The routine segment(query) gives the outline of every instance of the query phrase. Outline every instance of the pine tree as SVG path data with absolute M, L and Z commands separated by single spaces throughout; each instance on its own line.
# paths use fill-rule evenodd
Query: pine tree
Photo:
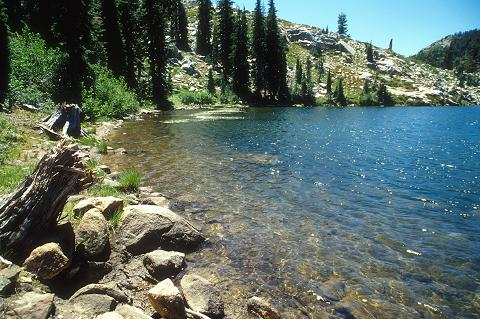
M 265 79 L 266 40 L 265 21 L 261 0 L 257 0 L 254 13 L 253 31 L 252 42 L 252 54 L 255 60 L 253 68 L 253 83 L 255 94 L 257 98 L 261 98 L 266 86 Z
M 358 104 L 361 106 L 372 106 L 376 105 L 376 103 L 373 96 L 372 95 L 369 85 L 369 81 L 367 80 L 365 80 L 363 88 L 359 98 Z
M 329 32 L 329 28 L 327 25 L 325 32 L 327 35 Z
M 244 10 L 238 14 L 236 29 L 234 39 L 233 72 L 233 79 L 232 83 L 234 92 L 241 97 L 244 98 L 248 97 L 249 93 L 249 73 L 248 50 L 248 23 L 245 10 Z
M 211 38 L 212 30 L 211 32 L 212 5 L 211 0 L 200 0 L 199 4 L 198 19 L 198 26 L 196 46 L 196 52 L 201 55 L 208 56 L 211 52 Z
M 279 93 L 282 82 L 284 81 L 281 69 L 282 69 L 282 57 L 285 51 L 284 47 L 281 44 L 280 32 L 278 24 L 274 0 L 269 0 L 269 12 L 266 21 L 266 71 L 265 76 L 267 87 L 267 91 L 272 99 L 278 98 Z
M 346 14 L 342 13 L 341 13 L 338 18 L 338 32 L 340 35 L 344 35 L 346 36 L 348 32 L 348 25 L 347 18 Z
M 216 94 L 215 83 L 213 75 L 213 71 L 212 68 L 210 68 L 208 76 L 207 89 L 210 94 L 214 95 Z
M 182 0 L 175 0 L 175 3 L 173 4 L 172 25 L 171 31 L 175 40 L 175 43 L 178 49 L 185 51 L 189 51 L 190 49 L 188 38 L 188 21 L 184 5 Z
M 139 29 L 140 21 L 135 16 L 139 11 L 139 7 L 138 2 L 131 2 L 127 0 L 121 0 L 119 4 L 120 22 L 125 51 L 125 79 L 130 89 L 135 90 L 137 89 L 136 69 L 137 57 L 138 51 L 141 51 L 141 40 L 142 36 Z
M 234 33 L 233 17 L 232 0 L 220 0 L 218 4 L 218 26 L 216 32 L 216 36 L 218 36 L 218 56 L 220 63 L 222 67 L 223 79 L 225 83 L 228 83 L 228 79 L 230 78 L 232 70 L 232 63 L 231 58 L 233 46 L 233 31 Z
M 3 106 L 7 98 L 8 92 L 9 79 L 10 69 L 10 57 L 9 50 L 8 31 L 6 11 L 4 5 L 3 0 L 0 0 L 0 113 L 3 109 Z
M 313 93 L 312 69 L 312 63 L 310 58 L 308 58 L 306 64 L 305 81 L 306 90 L 304 96 L 303 95 L 305 105 L 312 105 L 315 103 L 315 99 Z
M 291 97 L 289 91 L 287 80 L 288 70 L 287 60 L 288 42 L 286 36 L 280 37 L 280 43 L 279 66 L 279 87 L 278 98 L 279 102 L 285 103 L 289 103 L 291 101 Z
M 341 77 L 338 81 L 334 96 L 336 101 L 339 106 L 347 106 L 347 101 L 344 92 L 343 84 L 343 80 Z
M 119 23 L 117 6 L 115 0 L 102 0 L 102 15 L 104 26 L 104 31 L 103 38 L 105 45 L 107 56 L 108 67 L 111 69 L 114 75 L 118 77 L 124 75 L 125 75 L 125 55 Z
M 332 79 L 330 70 L 329 69 L 327 76 L 326 88 L 327 94 L 327 99 L 329 99 L 331 97 L 332 93 Z
M 22 9 L 22 5 L 21 0 L 3 0 L 4 4 L 6 8 L 6 13 L 8 17 L 8 25 L 10 29 L 12 32 L 16 32 L 20 31 L 21 27 L 21 23 L 23 18 Z
M 295 95 L 299 95 L 299 89 L 301 86 L 303 82 L 303 77 L 304 79 L 303 72 L 302 64 L 300 61 L 299 57 L 297 57 L 295 70 L 295 74 L 294 93 Z
M 393 52 L 393 39 L 390 39 L 389 46 L 388 50 L 391 52 Z
M 442 67 L 446 69 L 453 69 L 453 61 L 454 57 L 453 46 L 451 45 L 450 44 L 448 48 L 445 52 L 442 63 Z
M 383 106 L 393 106 L 395 102 L 394 101 L 387 89 L 386 85 L 385 84 L 381 84 L 378 89 L 377 94 L 379 104 Z
M 374 63 L 373 48 L 372 44 L 370 43 L 371 44 L 366 44 L 366 57 L 368 62 L 370 63 Z
M 148 58 L 150 66 L 151 88 L 152 101 L 159 107 L 166 102 L 168 90 L 166 80 L 166 51 L 165 28 L 165 7 L 161 0 L 145 0 L 144 4 L 145 8 L 145 21 L 146 33 L 148 41 Z
M 57 29 L 60 36 L 60 43 L 64 43 L 64 48 L 68 56 L 64 70 L 62 82 L 64 86 L 63 90 L 59 94 L 58 99 L 71 103 L 81 103 L 82 97 L 82 84 L 89 84 L 89 79 L 90 71 L 86 55 L 86 48 L 91 44 L 90 31 L 90 24 L 91 18 L 89 14 L 89 6 L 87 0 L 61 0 L 59 3 L 62 13 L 58 18 Z

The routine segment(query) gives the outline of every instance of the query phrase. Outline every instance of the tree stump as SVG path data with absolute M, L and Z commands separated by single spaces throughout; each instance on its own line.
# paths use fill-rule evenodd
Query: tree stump
M 87 155 L 81 152 L 76 144 L 67 144 L 67 141 L 63 140 L 41 159 L 34 172 L 10 195 L 0 200 L 0 248 L 3 252 L 7 251 L 17 256 L 23 253 L 24 249 L 55 226 L 58 218 L 69 196 L 79 191 L 93 181 L 91 172 L 85 172 L 85 160 Z
M 80 109 L 77 105 L 73 104 L 69 104 L 61 107 L 54 113 L 45 119 L 39 126 L 50 138 L 54 140 L 58 140 L 62 138 L 62 135 L 58 134 L 57 131 L 62 130 L 63 136 L 70 136 L 75 138 L 79 138 L 82 134 L 81 125 L 81 113 Z

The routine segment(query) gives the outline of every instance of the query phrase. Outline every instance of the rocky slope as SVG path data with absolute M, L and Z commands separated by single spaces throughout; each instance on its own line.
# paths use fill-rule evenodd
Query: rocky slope
M 324 52 L 324 68 L 332 72 L 333 79 L 343 78 L 347 96 L 351 104 L 356 104 L 365 80 L 375 83 L 385 82 L 390 93 L 394 95 L 397 104 L 404 105 L 480 105 L 480 86 L 466 84 L 462 88 L 453 71 L 440 69 L 427 64 L 378 47 L 374 47 L 374 63 L 368 63 L 366 57 L 366 43 L 342 36 L 333 32 L 325 33 L 320 29 L 310 26 L 298 24 L 286 21 L 281 21 L 282 30 L 288 40 L 288 57 L 289 77 L 291 83 L 294 75 L 296 58 L 300 57 L 304 64 L 309 56 L 315 64 L 316 58 L 312 55 L 310 50 L 316 43 L 320 44 Z M 198 56 L 191 52 L 177 52 L 170 61 L 174 90 L 200 91 L 205 89 L 208 71 L 210 66 L 203 57 Z M 196 1 L 187 1 L 186 6 L 189 19 L 189 31 L 191 38 L 191 43 L 194 43 L 196 31 L 196 18 L 197 6 Z M 320 101 L 324 98 L 326 91 L 326 76 L 323 76 L 322 81 L 315 86 L 314 91 Z M 480 78 L 480 74 L 471 74 L 475 78 Z M 315 70 L 313 78 L 318 78 Z

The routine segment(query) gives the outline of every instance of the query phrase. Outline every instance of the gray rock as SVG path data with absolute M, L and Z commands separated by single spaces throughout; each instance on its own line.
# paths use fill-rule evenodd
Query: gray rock
M 123 200 L 115 197 L 110 196 L 108 197 L 99 197 L 89 198 L 82 200 L 78 203 L 77 203 L 73 209 L 74 214 L 81 215 L 92 209 L 96 208 L 106 216 L 112 216 L 115 212 L 123 209 Z
M 166 197 L 160 196 L 150 196 L 152 197 L 147 197 L 143 202 L 144 204 L 149 205 L 155 205 L 160 207 L 169 208 L 170 208 L 170 202 Z
M 306 29 L 291 29 L 287 31 L 287 37 L 290 42 L 294 42 L 303 41 L 313 42 L 316 41 L 316 36 L 310 31 Z
M 196 76 L 199 74 L 197 70 L 196 69 L 195 64 L 191 61 L 187 61 L 189 60 L 182 62 L 181 69 L 185 71 L 189 76 Z
M 168 209 L 156 206 L 148 205 L 135 205 L 126 207 L 124 210 L 118 233 L 118 241 L 124 244 L 126 248 L 130 253 L 138 255 L 144 253 L 160 248 L 173 248 L 176 250 L 184 251 L 192 248 L 204 241 L 204 237 L 199 231 L 183 218 Z
M 279 313 L 278 310 L 269 303 L 263 299 L 259 297 L 253 297 L 248 300 L 247 304 L 247 308 L 249 312 L 263 319 L 279 319 L 281 318 Z
M 182 296 L 180 292 L 170 279 L 166 279 L 148 291 L 148 297 L 151 304 L 155 311 L 163 317 L 167 319 L 185 319 L 186 313 L 184 301 Z
M 355 55 L 356 52 L 354 48 L 344 41 L 343 42 L 342 40 L 338 42 L 338 46 L 337 48 L 339 51 L 347 53 L 351 55 Z
M 76 251 L 87 260 L 92 261 L 97 261 L 105 259 L 105 252 L 109 245 L 109 225 L 105 218 L 98 209 L 94 208 L 85 213 L 76 231 Z
M 18 278 L 21 271 L 21 269 L 18 265 L 11 264 L 7 267 L 2 269 L 0 269 L 0 297 L 7 297 L 12 293 L 14 292 L 14 289 Z
M 347 286 L 345 283 L 337 282 L 331 281 L 333 282 L 328 282 L 323 285 L 321 289 L 322 295 L 323 298 L 327 300 L 336 302 L 340 301 L 346 297 L 347 293 Z
M 101 165 L 97 167 L 99 168 L 98 169 L 102 171 L 107 174 L 111 174 L 111 170 L 109 166 L 105 165 Z
M 44 294 L 33 292 L 28 292 L 7 306 L 7 310 L 5 314 L 5 319 L 45 319 L 49 318 L 52 313 L 54 309 L 54 294 Z
M 147 315 L 140 309 L 126 304 L 123 304 L 116 307 L 115 312 L 119 314 L 125 319 L 151 319 L 151 317 Z
M 168 277 L 177 275 L 180 271 L 184 263 L 185 255 L 186 254 L 182 253 L 173 251 L 156 250 L 145 255 L 143 262 L 145 267 L 152 276 L 158 280 L 162 280 L 168 278 Z
M 193 275 L 187 275 L 183 277 L 180 283 L 183 294 L 187 303 L 192 310 L 199 312 L 213 318 L 224 318 L 224 304 L 219 291 L 210 281 L 200 276 L 191 274 Z
M 116 312 L 108 312 L 103 314 L 102 314 L 96 317 L 95 319 L 126 319 L 123 316 Z
M 73 311 L 73 317 L 88 318 L 94 318 L 99 315 L 114 310 L 117 303 L 114 298 L 107 295 L 93 294 L 86 295 L 82 295 L 69 301 L 72 305 Z
M 29 257 L 25 260 L 24 265 L 27 271 L 29 271 L 35 274 L 42 279 L 51 279 L 55 277 L 68 267 L 70 263 L 69 259 L 65 256 L 60 247 L 57 243 L 48 243 L 37 248 L 32 251 Z

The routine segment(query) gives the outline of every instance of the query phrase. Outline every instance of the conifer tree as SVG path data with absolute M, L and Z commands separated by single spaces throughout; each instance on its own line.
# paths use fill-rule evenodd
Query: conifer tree
M 371 44 L 366 44 L 366 57 L 368 62 L 370 63 L 374 63 L 373 48 L 372 44 L 370 43 Z
M 338 32 L 340 35 L 344 35 L 346 36 L 348 32 L 348 25 L 347 18 L 346 14 L 342 13 L 341 13 L 338 18 Z
M 392 52 L 393 52 L 393 39 L 390 39 L 389 45 L 389 49 L 388 50 Z
M 329 32 L 329 28 L 327 25 L 325 32 L 327 35 Z
M 207 89 L 210 94 L 215 95 L 216 91 L 215 87 L 215 83 L 213 75 L 213 70 L 211 67 L 209 70 L 207 86 Z
M 218 38 L 218 58 L 220 63 L 222 67 L 223 79 L 224 83 L 228 83 L 228 79 L 230 78 L 232 69 L 232 63 L 231 59 L 233 44 L 233 31 L 234 33 L 233 17 L 232 0 L 220 0 L 218 4 L 218 26 L 216 31 L 216 35 Z
M 81 103 L 82 84 L 88 84 L 90 71 L 86 55 L 86 48 L 91 44 L 90 31 L 90 24 L 91 18 L 89 12 L 89 3 L 85 0 L 59 0 L 61 16 L 57 17 L 58 21 L 57 28 L 60 35 L 60 43 L 64 43 L 64 48 L 68 56 L 64 70 L 62 82 L 64 87 L 58 98 L 59 99 L 71 103 Z
M 378 101 L 380 105 L 385 106 L 393 106 L 395 103 L 388 90 L 385 84 L 382 83 L 379 87 L 377 93 Z
M 3 0 L 0 0 L 0 111 L 3 111 L 3 106 L 7 98 L 8 92 L 9 81 L 10 67 L 10 57 L 9 50 L 8 33 L 7 18 Z
M 361 106 L 372 106 L 376 105 L 376 103 L 370 89 L 368 80 L 365 80 L 363 88 L 359 98 L 358 104 Z
M 255 94 L 257 98 L 261 98 L 266 86 L 265 82 L 266 46 L 265 20 L 261 0 L 256 0 L 256 4 L 254 14 L 253 30 L 252 43 L 252 54 L 255 60 L 253 68 L 253 83 Z
M 274 99 L 278 97 L 280 89 L 284 80 L 282 73 L 282 61 L 285 50 L 283 45 L 281 43 L 280 32 L 278 24 L 274 0 L 269 0 L 269 12 L 266 21 L 266 71 L 265 76 L 268 92 L 271 98 Z
M 297 57 L 295 71 L 294 95 L 300 95 L 300 89 L 303 82 L 303 78 L 304 78 L 303 74 L 303 70 L 302 65 L 300 61 L 299 57 Z
M 176 44 L 177 48 L 181 50 L 186 51 L 190 50 L 188 39 L 188 21 L 185 8 L 182 0 L 174 0 L 171 17 L 172 17 L 172 24 L 171 31 Z
M 8 23 L 7 23 L 11 31 L 14 32 L 20 31 L 21 27 L 22 17 L 23 19 L 22 9 L 22 5 L 21 0 L 3 0 L 5 8 L 6 8 L 6 14 L 8 18 Z
M 306 91 L 304 95 L 304 104 L 307 105 L 312 105 L 315 103 L 315 99 L 313 93 L 312 69 L 312 63 L 310 58 L 308 58 L 306 64 L 305 81 Z
M 145 8 L 145 24 L 148 43 L 148 58 L 150 66 L 151 88 L 152 101 L 159 107 L 166 102 L 168 90 L 166 80 L 166 57 L 165 22 L 165 14 L 166 8 L 162 2 L 162 0 L 145 0 L 144 4 Z
M 199 0 L 198 23 L 198 27 L 196 45 L 196 52 L 201 55 L 208 56 L 211 52 L 211 38 L 212 32 L 211 28 L 212 10 L 212 5 L 211 0 Z
M 343 80 L 341 77 L 338 81 L 337 86 L 335 89 L 335 95 L 334 93 L 335 98 L 335 102 L 336 101 L 338 105 L 343 106 L 347 106 L 347 100 L 345 96 L 345 92 L 343 90 Z
M 124 75 L 125 75 L 125 55 L 119 23 L 117 6 L 115 0 L 102 0 L 102 15 L 104 26 L 103 38 L 107 55 L 107 60 L 108 66 L 112 71 L 114 75 L 118 77 Z
M 244 98 L 248 97 L 249 93 L 249 73 L 248 50 L 248 23 L 245 10 L 244 10 L 238 14 L 234 39 L 233 70 L 233 79 L 232 83 L 234 92 L 241 97 Z
M 291 98 L 289 91 L 287 80 L 288 68 L 287 61 L 287 57 L 288 43 L 287 39 L 284 35 L 280 40 L 279 69 L 279 82 L 280 80 L 279 87 L 278 100 L 281 102 L 286 103 L 290 102 Z
M 142 35 L 140 31 L 140 19 L 135 15 L 139 14 L 140 8 L 137 0 L 133 2 L 126 0 L 121 0 L 119 4 L 120 22 L 125 51 L 125 79 L 130 89 L 135 90 L 137 89 L 136 67 L 137 61 L 137 55 L 141 55 L 142 47 Z
M 329 99 L 331 97 L 332 93 L 332 79 L 330 70 L 329 69 L 327 76 L 326 88 L 327 94 L 327 99 Z

